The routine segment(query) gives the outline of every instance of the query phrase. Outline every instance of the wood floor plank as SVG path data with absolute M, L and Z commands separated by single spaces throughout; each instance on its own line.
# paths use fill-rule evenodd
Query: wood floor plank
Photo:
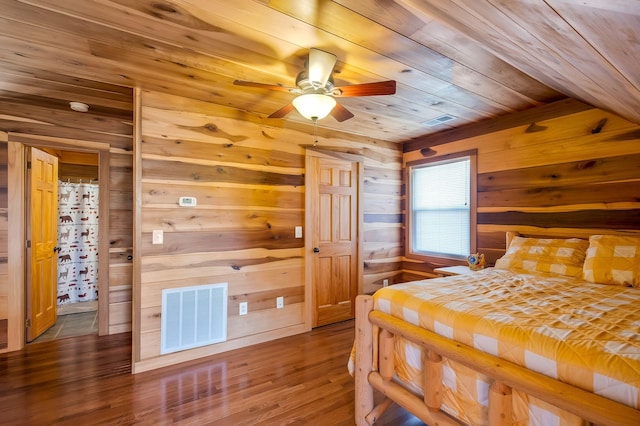
M 131 376 L 131 335 L 127 333 L 100 337 L 94 335 L 69 338 L 28 345 L 24 350 L 0 355 L 0 424 L 15 425 L 175 425 L 354 425 L 354 381 L 347 371 L 346 365 L 354 337 L 354 321 L 348 321 L 315 329 L 311 332 L 237 350 L 195 361 Z M 422 425 L 417 419 L 398 407 L 393 407 L 375 425 Z

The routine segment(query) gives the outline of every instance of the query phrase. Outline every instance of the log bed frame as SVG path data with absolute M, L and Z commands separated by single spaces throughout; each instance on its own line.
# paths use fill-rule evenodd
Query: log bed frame
M 467 345 L 459 343 L 381 312 L 373 310 L 373 296 L 361 295 L 356 298 L 356 347 L 355 370 L 355 420 L 357 426 L 373 425 L 383 412 L 394 402 L 401 406 L 430 426 L 464 424 L 440 410 L 442 399 L 442 357 L 458 362 L 493 379 L 489 392 L 489 425 L 494 426 L 512 425 L 511 401 L 512 389 L 517 389 L 576 415 L 595 424 L 640 426 L 640 410 L 630 407 L 530 370 L 516 364 L 479 351 Z M 400 336 L 422 347 L 426 353 L 423 380 L 424 398 L 413 394 L 392 380 L 394 372 L 394 336 Z M 374 389 L 380 392 L 386 397 L 379 405 L 374 405 Z M 513 237 L 516 233 L 507 233 L 507 247 Z M 374 363 L 374 353 L 378 354 L 377 370 Z M 376 334 L 378 347 L 374 349 L 374 334 Z

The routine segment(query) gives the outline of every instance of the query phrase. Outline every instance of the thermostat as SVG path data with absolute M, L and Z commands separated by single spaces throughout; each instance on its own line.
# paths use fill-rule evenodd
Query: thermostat
M 192 207 L 196 206 L 197 202 L 196 198 L 194 197 L 184 197 L 184 196 L 179 198 L 179 206 Z

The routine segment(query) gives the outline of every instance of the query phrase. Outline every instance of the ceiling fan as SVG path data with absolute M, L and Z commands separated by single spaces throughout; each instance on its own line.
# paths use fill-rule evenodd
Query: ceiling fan
M 330 114 L 338 121 L 342 122 L 355 116 L 354 114 L 335 101 L 334 97 L 349 97 L 387 95 L 396 94 L 396 82 L 392 80 L 335 87 L 332 73 L 337 60 L 337 55 L 311 47 L 305 69 L 297 75 L 295 88 L 240 80 L 235 80 L 233 85 L 261 88 L 292 93 L 298 95 L 293 101 L 268 116 L 270 118 L 282 118 L 295 109 L 306 118 L 316 121 L 325 117 Z

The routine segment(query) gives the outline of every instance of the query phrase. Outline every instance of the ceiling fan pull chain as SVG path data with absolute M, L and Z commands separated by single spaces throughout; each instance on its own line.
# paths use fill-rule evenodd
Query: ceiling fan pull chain
M 316 147 L 318 143 L 317 134 L 317 118 L 313 117 L 314 129 L 314 139 L 315 137 L 314 145 L 312 146 Z

